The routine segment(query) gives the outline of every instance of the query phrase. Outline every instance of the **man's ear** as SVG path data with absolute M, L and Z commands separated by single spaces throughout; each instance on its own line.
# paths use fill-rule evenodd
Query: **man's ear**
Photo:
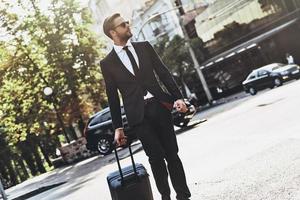
M 109 32 L 112 38 L 115 36 L 116 32 L 117 31 L 111 30 Z

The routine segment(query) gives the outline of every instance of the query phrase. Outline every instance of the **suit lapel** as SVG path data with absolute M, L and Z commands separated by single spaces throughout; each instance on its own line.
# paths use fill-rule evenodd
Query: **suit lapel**
M 126 67 L 120 59 L 118 55 L 117 54 L 114 49 L 112 49 L 111 54 L 112 61 L 114 61 L 117 67 L 121 68 L 122 71 L 127 74 L 132 78 L 134 79 L 136 78 Z
M 141 45 L 138 45 L 138 43 L 132 42 L 132 44 L 138 57 L 139 63 L 140 76 L 141 74 L 142 76 L 145 66 L 146 62 L 145 64 L 144 61 L 148 60 L 145 58 L 143 52 L 142 54 L 143 50 L 141 49 Z
M 121 68 L 121 70 L 128 74 L 131 78 L 136 79 L 136 76 L 131 73 L 123 63 L 120 59 L 115 50 L 113 49 L 112 48 L 111 54 L 112 60 L 115 61 L 116 65 Z M 132 42 L 132 44 L 138 57 L 139 63 L 139 68 L 140 72 L 139 74 L 141 75 L 143 71 L 144 66 L 143 61 L 146 59 L 142 56 L 145 54 L 142 54 L 142 50 L 138 44 L 134 42 Z
M 140 52 L 142 52 L 139 45 L 137 45 L 137 43 L 132 42 L 132 44 L 138 57 L 139 63 L 139 67 L 141 71 L 143 67 L 142 61 L 143 63 L 144 58 L 143 60 L 143 54 Z

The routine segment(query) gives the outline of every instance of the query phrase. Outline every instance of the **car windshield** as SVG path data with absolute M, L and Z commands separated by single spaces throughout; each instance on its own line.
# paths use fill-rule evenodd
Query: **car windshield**
M 107 121 L 111 119 L 111 115 L 110 111 L 109 111 L 105 113 L 100 117 L 102 118 L 102 122 L 103 122 Z
M 286 66 L 283 64 L 279 63 L 277 64 L 273 67 L 272 68 L 271 70 L 274 71 L 278 69 L 281 69 L 279 68 Z
M 99 115 L 97 116 L 91 120 L 90 125 L 91 126 L 97 125 L 98 124 L 102 122 L 103 121 L 102 116 L 103 115 Z
M 247 78 L 247 80 L 250 80 L 255 78 L 256 76 L 255 77 L 256 73 L 255 71 L 251 73 L 250 73 Z
M 107 110 L 106 111 L 101 113 L 102 114 L 97 115 L 92 119 L 91 119 L 89 124 L 91 125 L 89 126 L 93 126 L 99 124 L 103 122 L 105 122 L 109 120 L 111 120 L 111 114 L 109 109 Z M 121 106 L 121 114 L 124 115 L 125 115 L 125 111 L 123 106 Z

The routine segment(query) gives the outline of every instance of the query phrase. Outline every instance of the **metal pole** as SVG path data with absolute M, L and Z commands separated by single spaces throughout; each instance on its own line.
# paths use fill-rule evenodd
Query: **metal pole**
M 52 101 L 54 108 L 57 118 L 57 120 L 58 120 L 63 131 L 63 133 L 68 143 L 70 143 L 70 140 L 67 134 L 67 132 L 64 125 L 62 118 L 59 113 L 58 109 L 57 108 L 54 100 L 52 100 Z
M 7 197 L 5 193 L 3 185 L 1 179 L 0 180 L 0 193 L 2 196 L 3 200 L 7 200 Z
M 183 25 L 182 21 L 179 16 L 180 25 L 182 29 L 184 37 L 185 40 L 188 47 L 189 52 L 193 62 L 194 66 L 195 69 L 202 85 L 207 98 L 209 103 L 211 104 L 213 100 L 211 93 L 209 89 L 206 81 L 203 74 L 198 61 L 195 55 L 195 53 L 191 46 L 185 27 Z

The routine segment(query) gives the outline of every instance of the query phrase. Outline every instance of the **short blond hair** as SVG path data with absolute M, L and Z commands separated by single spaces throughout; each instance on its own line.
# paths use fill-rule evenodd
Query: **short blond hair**
M 116 18 L 120 17 L 120 14 L 118 13 L 116 13 L 112 15 L 107 17 L 104 21 L 103 24 L 103 30 L 106 36 L 107 36 L 112 39 L 112 38 L 110 34 L 110 30 L 113 30 L 114 28 L 114 23 L 113 23 Z

